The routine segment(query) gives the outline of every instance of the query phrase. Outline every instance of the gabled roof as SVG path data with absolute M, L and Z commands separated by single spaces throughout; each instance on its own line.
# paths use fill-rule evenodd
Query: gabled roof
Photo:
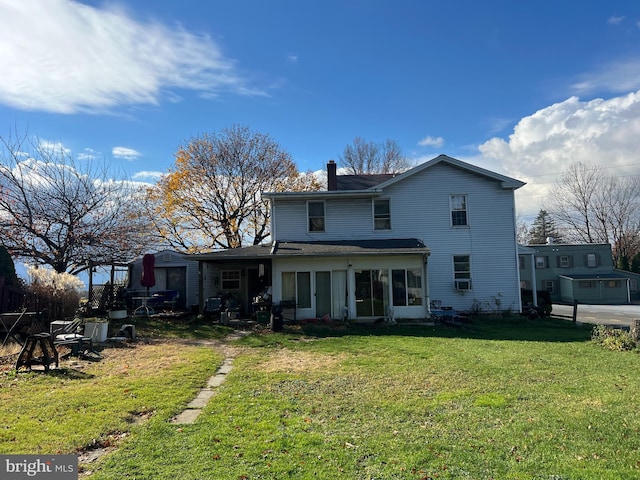
M 516 189 L 525 185 L 525 183 L 510 177 L 505 176 L 442 154 L 435 158 L 419 165 L 376 186 L 381 189 L 393 184 L 415 174 L 441 163 L 445 163 L 452 166 L 501 183 L 502 188 L 509 189 Z
M 340 197 L 345 199 L 349 196 L 354 198 L 363 197 L 373 197 L 381 195 L 384 188 L 438 164 L 445 163 L 454 167 L 500 183 L 502 188 L 515 190 L 525 185 L 525 182 L 493 172 L 445 155 L 440 155 L 435 158 L 419 165 L 401 174 L 359 175 L 337 175 L 338 189 L 330 191 L 326 190 L 306 192 L 263 192 L 263 198 L 288 198 L 303 199 Z M 341 180 L 346 177 L 352 177 L 345 180 Z

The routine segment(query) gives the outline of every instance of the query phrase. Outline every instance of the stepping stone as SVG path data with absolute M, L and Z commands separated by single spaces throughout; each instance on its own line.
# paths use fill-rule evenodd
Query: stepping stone
M 193 424 L 202 411 L 199 409 L 187 409 L 181 413 L 172 420 L 172 423 L 177 424 Z

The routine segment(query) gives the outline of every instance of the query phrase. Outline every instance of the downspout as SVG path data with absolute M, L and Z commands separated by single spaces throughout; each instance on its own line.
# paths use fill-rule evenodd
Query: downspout
M 431 318 L 430 297 L 429 291 L 428 268 L 428 254 L 423 254 L 424 259 L 423 272 L 424 284 L 423 289 L 423 293 L 425 300 L 425 308 L 426 318 Z
M 203 284 L 204 286 L 203 275 L 203 262 L 200 260 L 198 260 L 198 298 L 199 310 L 200 314 L 204 313 L 205 300 L 204 297 L 204 289 Z
M 532 281 L 532 291 L 533 305 L 534 307 L 538 307 L 537 289 L 537 282 L 535 264 L 535 255 L 533 252 L 531 255 L 530 253 L 531 263 L 531 269 L 532 275 L 531 273 Z

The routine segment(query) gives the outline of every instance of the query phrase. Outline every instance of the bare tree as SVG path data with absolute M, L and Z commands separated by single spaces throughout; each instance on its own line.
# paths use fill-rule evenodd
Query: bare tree
M 517 243 L 521 245 L 526 245 L 530 243 L 529 239 L 530 237 L 530 228 L 526 221 L 519 215 L 517 215 L 516 220 L 516 235 Z
M 545 204 L 547 210 L 568 230 L 567 234 L 572 241 L 583 243 L 600 243 L 608 240 L 596 227 L 597 222 L 596 215 L 596 199 L 600 186 L 603 173 L 599 167 L 580 162 L 576 162 L 569 167 L 558 184 L 552 189 Z
M 26 135 L 0 138 L 0 241 L 12 255 L 40 265 L 47 265 L 57 272 L 76 274 L 94 265 L 107 264 L 113 261 L 126 261 L 135 257 L 144 247 L 145 227 L 139 216 L 133 211 L 135 190 L 131 184 L 112 180 L 105 164 L 75 162 L 70 153 L 58 145 L 47 145 L 37 140 L 29 140 Z
M 388 139 L 384 142 L 380 144 L 373 142 L 368 142 L 360 137 L 356 137 L 352 144 L 346 146 L 340 159 L 341 166 L 347 168 L 349 173 L 355 175 L 389 173 L 400 173 L 410 168 L 411 166 L 410 162 L 403 156 L 400 148 L 396 141 Z
M 162 242 L 181 251 L 192 252 L 240 247 L 249 244 L 259 244 L 270 235 L 270 214 L 268 201 L 262 199 L 262 192 L 270 191 L 318 190 L 320 183 L 311 175 L 300 174 L 289 154 L 267 135 L 251 131 L 247 126 L 235 126 L 217 133 L 206 134 L 193 138 L 178 149 L 174 168 L 148 192 L 148 205 L 155 228 Z
M 613 251 L 615 264 L 624 267 L 640 250 L 640 177 L 617 178 L 605 175 L 604 169 L 594 165 L 578 162 L 571 165 L 559 183 L 552 190 L 545 204 L 547 209 L 565 229 L 565 235 L 568 240 L 584 243 L 611 243 Z

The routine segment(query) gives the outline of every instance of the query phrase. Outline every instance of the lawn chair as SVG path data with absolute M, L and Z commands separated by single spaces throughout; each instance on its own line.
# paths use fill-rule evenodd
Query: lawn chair
M 73 321 L 65 325 L 60 329 L 51 331 L 51 336 L 54 346 L 68 346 L 71 348 L 71 352 L 62 357 L 65 358 L 71 355 L 79 356 L 88 351 L 94 354 L 98 354 L 98 352 L 94 351 L 92 338 L 79 333 L 78 332 L 82 325 L 82 321 L 79 319 L 74 319 Z M 83 347 L 88 344 L 88 348 Z

